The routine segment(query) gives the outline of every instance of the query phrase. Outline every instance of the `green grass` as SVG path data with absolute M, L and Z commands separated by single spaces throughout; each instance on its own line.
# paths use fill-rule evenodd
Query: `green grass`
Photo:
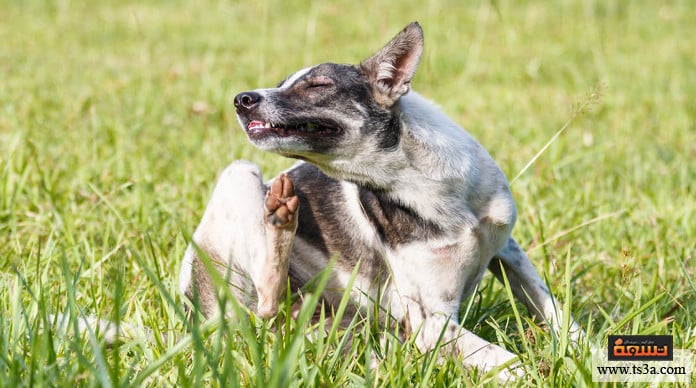
M 323 61 L 355 63 L 372 53 L 411 20 L 420 20 L 426 35 L 426 51 L 413 87 L 434 101 L 483 143 L 510 178 L 515 178 L 596 89 L 601 93 L 512 185 L 520 216 L 514 232 L 565 307 L 583 324 L 590 340 L 575 348 L 529 321 L 523 308 L 513 309 L 506 290 L 486 275 L 465 319 L 466 327 L 521 354 L 529 376 L 518 385 L 592 386 L 589 344 L 606 342 L 606 334 L 673 334 L 676 348 L 696 349 L 696 40 L 696 9 L 690 1 L 478 1 L 343 1 L 330 5 L 317 2 L 131 1 L 0 1 L 0 312 L 0 386 L 250 385 L 465 386 L 496 382 L 493 377 L 465 369 L 455 358 L 437 362 L 432 353 L 420 354 L 412 345 L 389 338 L 382 344 L 370 323 L 342 330 L 310 343 L 304 335 L 313 331 L 305 318 L 265 323 L 253 318 L 191 326 L 184 317 L 177 285 L 179 261 L 203 210 L 217 173 L 233 160 L 243 158 L 259 164 L 268 178 L 292 163 L 251 148 L 237 126 L 231 102 L 235 92 L 272 85 L 300 67 Z M 85 314 L 152 328 L 157 335 L 154 343 L 138 335 L 109 348 L 98 333 L 79 335 L 49 329 L 49 313 Z M 371 352 L 385 357 L 376 369 L 369 368 Z

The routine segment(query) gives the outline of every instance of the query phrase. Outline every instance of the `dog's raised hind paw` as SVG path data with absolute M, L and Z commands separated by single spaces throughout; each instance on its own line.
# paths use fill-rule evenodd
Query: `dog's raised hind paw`
M 284 173 L 276 178 L 272 183 L 268 191 L 267 191 L 264 205 L 265 209 L 265 219 L 268 224 L 278 228 L 290 227 L 294 224 L 299 203 L 298 197 L 295 195 L 293 181 Z

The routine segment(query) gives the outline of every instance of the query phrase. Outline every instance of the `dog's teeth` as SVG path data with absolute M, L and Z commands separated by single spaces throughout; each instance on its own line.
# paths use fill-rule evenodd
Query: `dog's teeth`
M 248 129 L 250 130 L 254 129 L 263 128 L 265 124 L 264 122 L 256 120 L 252 120 L 248 125 Z

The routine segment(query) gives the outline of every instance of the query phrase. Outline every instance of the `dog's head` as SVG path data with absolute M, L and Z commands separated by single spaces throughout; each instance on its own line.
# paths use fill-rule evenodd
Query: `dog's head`
M 415 22 L 410 24 L 379 51 L 359 65 L 349 65 L 325 63 L 298 71 L 279 84 L 276 88 L 259 89 L 238 94 L 234 100 L 238 118 L 252 143 L 261 149 L 308 161 L 317 165 L 331 175 L 344 175 L 334 167 L 365 152 L 377 152 L 394 149 L 400 141 L 400 127 L 398 103 L 400 97 L 408 92 L 423 50 L 423 35 L 421 27 Z

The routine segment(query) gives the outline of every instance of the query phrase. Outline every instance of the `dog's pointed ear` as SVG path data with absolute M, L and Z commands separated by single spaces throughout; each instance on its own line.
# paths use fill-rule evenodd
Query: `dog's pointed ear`
M 381 106 L 391 107 L 400 97 L 408 92 L 410 88 L 410 82 L 416 71 L 422 54 L 424 42 L 423 31 L 416 21 L 407 26 L 386 45 L 371 57 L 361 63 L 360 67 L 370 82 L 375 99 Z

